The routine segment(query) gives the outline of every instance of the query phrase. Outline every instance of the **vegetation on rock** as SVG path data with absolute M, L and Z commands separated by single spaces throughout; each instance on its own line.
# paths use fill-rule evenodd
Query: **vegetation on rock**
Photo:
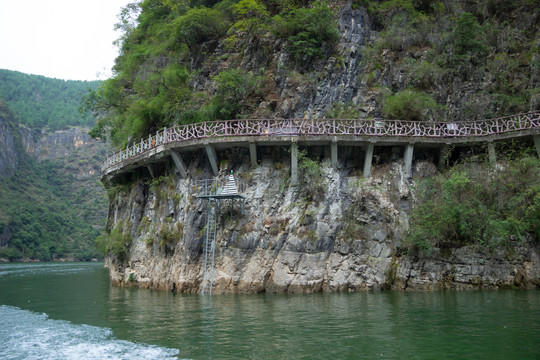
M 381 28 L 379 40 L 367 46 L 364 61 L 367 67 L 366 75 L 372 78 L 365 78 L 372 86 L 377 85 L 387 90 L 381 93 L 387 102 L 406 88 L 424 91 L 435 100 L 442 111 L 429 117 L 435 119 L 469 120 L 502 116 L 539 109 L 539 66 L 538 17 L 533 14 L 538 2 L 526 0 L 507 2 L 488 0 L 477 2 L 390 0 L 369 3 L 369 9 Z M 396 118 L 407 111 L 404 103 L 401 111 L 383 112 L 385 116 Z M 400 70 L 402 75 L 400 79 L 393 76 L 391 69 Z M 430 106 L 422 106 L 426 111 Z
M 508 152 L 502 169 L 495 169 L 484 162 L 477 163 L 470 159 L 452 166 L 449 170 L 427 179 L 420 183 L 417 190 L 418 203 L 411 215 L 411 227 L 406 244 L 410 249 L 423 250 L 452 248 L 473 244 L 494 248 L 506 247 L 511 239 L 521 239 L 529 234 L 540 240 L 540 185 L 537 181 L 540 177 L 540 161 L 529 147 L 528 151 Z
M 114 68 L 115 76 L 86 98 L 85 109 L 91 109 L 98 120 L 91 134 L 95 137 L 110 137 L 114 145 L 121 147 L 166 126 L 209 120 L 236 118 L 249 115 L 257 107 L 257 97 L 268 95 L 257 93 L 258 85 L 266 81 L 264 68 L 269 59 L 260 64 L 258 73 L 247 71 L 240 66 L 214 67 L 213 63 L 233 60 L 233 53 L 244 51 L 252 39 L 265 38 L 285 41 L 287 51 L 299 67 L 308 67 L 309 59 L 319 59 L 332 51 L 320 49 L 330 47 L 338 41 L 338 30 L 333 12 L 327 3 L 318 1 L 286 2 L 261 1 L 257 0 L 198 2 L 152 1 L 146 0 L 138 6 L 125 9 L 120 27 L 125 32 L 121 39 L 121 53 Z M 212 85 L 204 88 L 195 84 L 203 72 Z M 224 53 L 216 59 L 216 51 L 220 46 L 230 49 L 230 53 Z M 135 24 L 129 21 L 131 15 L 138 16 Z
M 520 0 L 507 3 L 491 0 L 477 2 L 457 1 L 423 1 L 407 0 L 353 1 L 353 11 L 367 10 L 367 22 L 357 25 L 368 28 L 365 39 L 358 38 L 359 44 L 339 42 L 348 30 L 340 22 L 345 9 L 341 2 L 252 0 L 194 1 L 146 0 L 138 4 L 130 4 L 123 10 L 118 28 L 124 32 L 119 41 L 121 52 L 114 68 L 115 76 L 86 98 L 86 108 L 92 110 L 99 121 L 91 134 L 96 137 L 110 137 L 114 145 L 121 148 L 166 126 L 211 120 L 247 117 L 288 117 L 308 113 L 316 117 L 333 117 L 336 108 L 347 104 L 349 115 L 355 117 L 378 117 L 420 120 L 466 120 L 493 117 L 535 110 L 540 107 L 538 21 L 534 14 L 535 0 Z M 349 79 L 348 86 L 359 87 L 355 96 L 339 94 L 347 89 L 337 89 L 337 95 L 314 112 L 310 110 L 314 96 L 327 79 L 343 72 Z M 350 58 L 355 53 L 360 53 L 362 66 L 356 68 Z M 291 101 L 290 89 L 294 89 L 297 100 Z M 357 13 L 353 13 L 360 20 L 364 19 Z

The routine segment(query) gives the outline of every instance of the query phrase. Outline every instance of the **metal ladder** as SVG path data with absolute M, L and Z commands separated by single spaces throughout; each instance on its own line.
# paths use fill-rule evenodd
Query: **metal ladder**
M 216 225 L 217 215 L 217 209 L 218 202 L 213 199 L 209 199 L 207 209 L 206 239 L 204 246 L 204 263 L 201 287 L 201 295 L 207 293 L 211 296 L 212 290 L 214 266 L 214 261 L 217 224 Z

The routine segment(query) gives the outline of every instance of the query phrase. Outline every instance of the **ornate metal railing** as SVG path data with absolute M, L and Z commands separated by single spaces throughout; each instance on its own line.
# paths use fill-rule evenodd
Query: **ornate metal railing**
M 172 128 L 167 128 L 107 157 L 102 164 L 102 172 L 111 167 L 122 163 L 161 145 L 192 140 L 226 137 L 259 136 L 301 136 L 306 135 L 319 136 L 323 135 L 332 136 L 369 136 L 392 137 L 433 138 L 480 137 L 514 132 L 536 128 L 540 128 L 540 112 L 536 112 L 486 120 L 455 122 L 427 122 L 396 120 L 360 119 L 350 120 L 328 119 L 243 119 L 205 122 L 176 126 Z

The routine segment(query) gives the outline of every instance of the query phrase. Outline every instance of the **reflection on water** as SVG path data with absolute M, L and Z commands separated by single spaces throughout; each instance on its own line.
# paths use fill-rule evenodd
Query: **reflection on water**
M 347 359 L 398 358 L 431 359 L 436 358 L 540 358 L 540 291 L 499 291 L 414 293 L 394 292 L 342 294 L 286 295 L 215 295 L 211 297 L 138 289 L 109 287 L 106 270 L 95 264 L 66 265 L 66 272 L 53 265 L 22 270 L 7 269 L 15 264 L 0 265 L 0 303 L 48 314 L 50 318 L 111 329 L 115 338 L 137 343 L 156 345 L 165 348 L 179 349 L 181 357 L 197 359 L 234 359 L 239 358 L 294 359 L 331 358 Z

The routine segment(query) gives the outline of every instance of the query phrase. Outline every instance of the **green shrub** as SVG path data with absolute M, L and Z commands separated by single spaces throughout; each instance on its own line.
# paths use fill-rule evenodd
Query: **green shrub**
M 492 94 L 493 104 L 496 110 L 498 115 L 510 115 L 518 113 L 527 112 L 529 107 L 527 95 L 522 93 L 514 94 L 495 93 Z
M 455 27 L 451 35 L 451 43 L 453 51 L 453 60 L 459 62 L 470 60 L 474 64 L 480 63 L 478 62 L 486 56 L 487 47 L 481 36 L 482 34 L 482 30 L 475 16 L 467 12 L 463 12 L 458 19 Z
M 217 87 L 216 92 L 211 104 L 216 117 L 220 119 L 231 119 L 236 117 L 245 109 L 249 106 L 246 102 L 246 99 L 255 92 L 258 87 L 258 79 L 244 71 L 233 69 L 228 69 L 211 78 L 215 81 Z
M 156 234 L 156 238 L 159 244 L 162 249 L 166 249 L 168 245 L 172 245 L 176 244 L 179 240 L 182 235 L 183 237 L 183 223 L 179 222 L 175 224 L 172 223 L 173 219 L 169 217 L 161 224 L 161 226 Z
M 118 258 L 121 262 L 126 259 L 128 248 L 132 240 L 130 233 L 131 223 L 129 220 L 124 223 L 121 219 L 109 233 L 105 233 L 96 238 L 96 250 L 103 255 L 109 255 Z
M 405 89 L 407 90 L 400 91 L 393 95 L 390 95 L 386 97 L 382 108 L 383 116 L 388 119 L 415 120 L 427 120 L 430 118 L 430 114 L 438 108 L 436 101 L 428 94 L 424 92 L 411 89 Z
M 252 35 L 257 35 L 261 32 L 267 29 L 267 22 L 269 19 L 269 14 L 264 4 L 258 0 L 242 0 L 233 6 L 233 13 L 236 19 L 236 21 L 229 31 L 230 34 L 234 32 L 246 32 Z
M 334 103 L 332 107 L 328 111 L 325 117 L 332 119 L 356 119 L 359 117 L 359 113 L 358 106 L 354 105 L 353 103 L 349 103 L 345 104 L 341 102 L 337 102 L 339 103 Z
M 409 48 L 413 46 L 419 46 L 427 43 L 425 36 L 421 30 L 423 30 L 422 24 L 414 23 L 404 14 L 398 14 L 393 17 L 391 21 L 381 34 L 381 41 L 376 45 L 380 48 L 388 48 L 398 52 Z
M 287 48 L 289 53 L 296 62 L 303 61 L 321 57 L 322 53 L 321 49 L 325 43 L 331 45 L 336 43 L 339 38 L 339 33 L 333 11 L 326 3 L 318 2 L 311 8 L 295 8 L 284 14 L 274 17 L 275 26 L 274 31 L 278 38 L 287 39 Z
M 429 91 L 433 89 L 436 85 L 441 84 L 441 81 L 446 71 L 435 63 L 427 61 L 419 61 L 412 59 L 408 59 L 406 66 L 408 74 L 408 79 L 412 85 L 416 88 Z
M 23 254 L 22 252 L 14 248 L 8 247 L 4 247 L 0 248 L 0 259 L 6 259 L 10 261 L 14 261 L 19 260 L 22 258 Z
M 320 161 L 310 159 L 307 155 L 307 150 L 303 150 L 298 152 L 299 185 L 300 183 L 299 192 L 301 197 L 308 203 L 317 203 L 324 198 L 326 188 L 324 180 L 324 174 Z
M 411 215 L 410 228 L 406 241 L 407 247 L 422 250 L 434 248 L 444 248 L 457 247 L 468 244 L 477 244 L 491 247 L 504 246 L 513 237 L 522 238 L 526 232 L 535 235 L 538 241 L 540 233 L 540 187 L 538 180 L 540 173 L 540 160 L 534 156 L 524 155 L 520 158 L 509 162 L 505 170 L 490 175 L 490 167 L 477 164 L 459 164 L 448 171 L 420 183 L 417 190 L 418 202 Z
M 228 25 L 224 18 L 223 14 L 219 11 L 215 9 L 211 9 L 203 7 L 189 9 L 186 14 L 174 20 L 172 24 L 176 38 L 180 41 L 186 44 L 191 48 L 206 41 L 219 38 L 226 33 Z

